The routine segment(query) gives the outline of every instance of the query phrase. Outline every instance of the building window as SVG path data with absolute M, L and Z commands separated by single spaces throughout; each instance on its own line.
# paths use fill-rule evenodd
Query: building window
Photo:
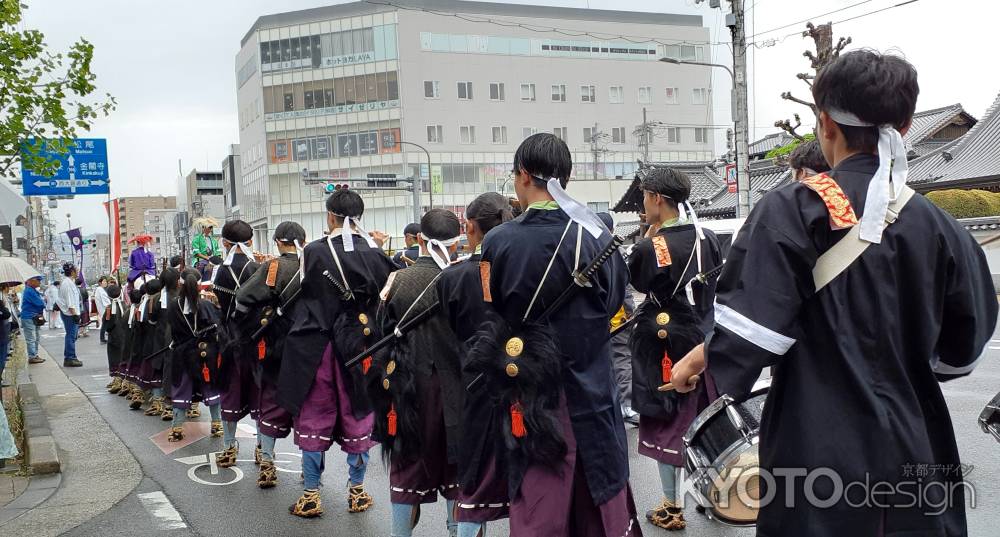
M 554 102 L 566 102 L 566 85 L 551 85 L 551 100 Z
M 490 83 L 490 100 L 495 101 L 505 101 L 505 90 L 504 83 Z
M 694 88 L 692 95 L 692 104 L 697 105 L 703 105 L 707 104 L 708 98 L 708 88 Z
M 666 130 L 667 142 L 673 144 L 680 144 L 680 129 L 677 127 L 668 127 Z
M 613 104 L 619 104 L 623 103 L 623 86 L 611 86 L 609 89 L 609 102 Z
M 458 82 L 457 86 L 458 90 L 458 100 L 472 100 L 473 97 L 472 82 Z
M 590 127 L 586 127 L 584 128 L 583 129 L 583 139 L 584 143 L 588 143 L 588 144 L 592 142 L 593 129 Z
M 476 144 L 475 135 L 475 126 L 460 126 L 460 142 L 463 144 Z
M 532 127 L 522 127 L 522 140 L 527 138 L 537 133 L 537 129 L 536 129 Z
M 439 81 L 424 81 L 424 88 L 425 98 L 430 99 L 436 99 L 440 98 Z
M 698 143 L 703 144 L 708 142 L 708 128 L 694 128 L 695 138 L 695 142 Z
M 596 103 L 596 90 L 595 86 L 591 85 L 583 85 L 585 86 L 580 86 L 581 102 L 590 103 Z
M 495 126 L 491 128 L 492 132 L 492 143 L 497 144 L 507 144 L 507 130 L 505 126 Z
M 434 125 L 432 126 L 427 126 L 427 142 L 432 143 L 443 143 L 443 126 L 439 125 Z
M 639 87 L 637 99 L 639 104 L 651 104 L 652 100 L 652 88 L 647 86 L 645 87 Z
M 609 202 L 588 202 L 587 205 L 589 209 L 596 213 L 608 212 L 609 208 Z
M 536 99 L 535 84 L 531 83 L 521 83 L 520 86 L 520 97 L 521 101 L 529 101 L 533 102 L 537 100 Z
M 553 134 L 555 135 L 565 142 L 568 140 L 567 133 L 567 127 L 557 127 L 553 129 Z
M 665 92 L 666 96 L 666 104 L 678 104 L 677 93 L 678 95 L 678 88 L 668 87 Z
M 612 143 L 618 144 L 622 144 L 626 143 L 625 132 L 625 127 L 618 127 L 616 128 L 612 128 Z
M 284 93 L 284 111 L 295 111 L 294 100 L 294 93 Z

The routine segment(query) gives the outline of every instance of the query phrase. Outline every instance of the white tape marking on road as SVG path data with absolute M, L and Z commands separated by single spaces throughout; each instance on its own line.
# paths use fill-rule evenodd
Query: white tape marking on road
M 155 492 L 136 494 L 145 508 L 157 521 L 158 529 L 164 530 L 188 528 L 179 513 L 162 491 L 155 491 Z

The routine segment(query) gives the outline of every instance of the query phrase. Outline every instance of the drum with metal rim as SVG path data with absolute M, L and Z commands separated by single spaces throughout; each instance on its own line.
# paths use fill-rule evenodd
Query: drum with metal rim
M 764 403 L 770 387 L 770 379 L 758 381 L 748 398 L 738 402 L 725 395 L 719 398 L 697 416 L 684 436 L 685 454 L 685 469 L 694 486 L 696 499 L 710 518 L 731 526 L 754 526 L 756 522 L 761 494 L 758 452 L 759 429 Z

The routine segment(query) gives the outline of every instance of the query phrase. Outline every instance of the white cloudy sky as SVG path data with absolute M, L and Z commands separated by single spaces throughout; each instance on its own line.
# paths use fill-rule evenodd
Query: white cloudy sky
M 148 0 L 26 0 L 29 6 L 24 26 L 43 30 L 51 47 L 62 50 L 81 35 L 95 44 L 94 70 L 101 90 L 116 95 L 120 108 L 109 118 L 98 121 L 92 136 L 108 138 L 114 196 L 173 194 L 180 158 L 185 172 L 193 167 L 218 169 L 229 144 L 238 142 L 234 62 L 240 39 L 259 15 L 336 3 L 329 0 L 230 0 L 155 2 Z M 1000 2 L 981 0 L 922 0 L 835 25 L 835 35 L 851 35 L 855 46 L 898 51 L 915 64 L 920 74 L 921 93 L 918 110 L 961 102 L 972 115 L 981 116 L 1000 91 L 1000 71 L 991 67 L 996 19 L 1000 19 Z M 793 77 L 808 65 L 801 55 L 812 43 L 790 34 L 802 28 L 802 24 L 761 35 L 754 40 L 777 39 L 777 44 L 751 52 L 751 121 L 754 138 L 774 131 L 773 122 L 806 109 L 779 99 L 785 89 L 807 97 L 804 85 Z M 808 19 L 818 23 L 844 20 L 898 4 L 904 0 L 746 0 L 752 34 Z M 701 14 L 715 41 L 730 40 L 720 11 L 691 0 L 537 0 L 544 5 Z M 66 212 L 87 233 L 106 231 L 107 222 L 97 196 L 62 202 L 56 212 L 61 229 L 65 229 Z M 728 75 L 715 69 L 715 124 L 729 123 Z M 727 46 L 714 46 L 714 61 L 731 65 L 731 53 Z M 848 7 L 825 17 L 820 14 Z M 575 28 L 569 20 L 564 27 Z

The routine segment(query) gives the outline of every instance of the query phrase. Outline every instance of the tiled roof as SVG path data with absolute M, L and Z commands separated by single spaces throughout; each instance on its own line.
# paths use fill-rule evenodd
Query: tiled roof
M 691 179 L 692 188 L 689 199 L 694 202 L 704 199 L 709 199 L 717 195 L 725 186 L 722 178 L 716 170 L 713 162 L 696 161 L 687 162 L 650 163 L 636 172 L 635 178 L 628 189 L 612 210 L 616 212 L 640 212 L 642 208 L 642 195 L 640 187 L 641 179 L 650 169 L 660 167 L 670 167 L 685 173 Z
M 794 139 L 791 135 L 785 132 L 781 132 L 768 135 L 763 138 L 749 144 L 749 154 L 751 157 L 764 155 L 769 151 L 775 148 L 791 143 Z
M 968 231 L 995 230 L 1000 230 L 1000 216 L 989 216 L 991 217 L 968 218 L 959 219 L 959 221 Z
M 767 160 L 756 166 L 751 166 L 751 203 L 755 204 L 768 192 L 792 181 L 791 170 L 784 166 L 775 164 L 773 160 Z M 722 218 L 735 217 L 737 201 L 737 194 L 728 192 L 727 188 L 718 194 L 707 207 L 697 208 L 699 215 L 709 218 Z
M 914 114 L 910 128 L 904 137 L 904 141 L 908 147 L 914 147 L 928 140 L 932 135 L 957 117 L 964 114 L 968 120 L 975 124 L 975 119 L 965 112 L 961 104 L 957 103 L 952 105 L 930 110 L 918 112 Z
M 944 183 L 972 179 L 1000 177 L 1000 94 L 984 116 L 961 138 L 941 146 L 914 160 L 909 163 L 909 182 L 914 184 L 929 183 Z

